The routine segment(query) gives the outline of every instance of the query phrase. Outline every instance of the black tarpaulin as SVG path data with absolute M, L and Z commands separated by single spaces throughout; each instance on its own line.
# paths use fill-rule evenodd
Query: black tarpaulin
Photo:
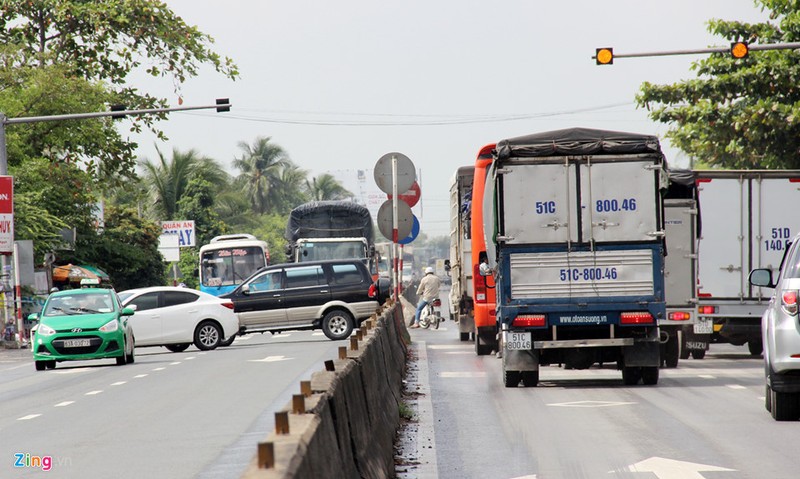
M 366 207 L 350 201 L 314 201 L 298 206 L 291 211 L 284 236 L 288 241 L 293 242 L 300 238 L 360 237 L 365 237 L 368 241 L 372 241 L 372 219 L 369 211 Z
M 583 128 L 571 128 L 527 135 L 500 141 L 497 145 L 495 152 L 495 157 L 500 160 L 515 157 L 538 157 L 605 154 L 632 154 L 661 153 L 659 141 L 656 136 L 624 132 L 611 131 Z

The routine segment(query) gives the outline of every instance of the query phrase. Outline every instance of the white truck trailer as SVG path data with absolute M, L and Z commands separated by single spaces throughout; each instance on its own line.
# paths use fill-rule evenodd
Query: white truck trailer
M 457 321 L 460 341 L 469 341 L 474 334 L 473 281 L 473 275 L 471 241 L 471 206 L 474 166 L 465 166 L 458 169 L 451 180 L 450 191 L 450 267 L 451 287 L 449 297 L 451 318 Z
M 770 268 L 776 275 L 788 241 L 800 230 L 800 216 L 793 214 L 792 206 L 800 204 L 800 170 L 696 170 L 699 188 L 699 201 L 703 227 L 699 244 L 698 293 L 699 304 L 698 314 L 700 322 L 713 322 L 712 341 L 742 345 L 747 344 L 750 354 L 757 355 L 762 353 L 761 317 L 772 294 L 771 290 L 753 286 L 748 283 L 748 272 L 756 268 Z

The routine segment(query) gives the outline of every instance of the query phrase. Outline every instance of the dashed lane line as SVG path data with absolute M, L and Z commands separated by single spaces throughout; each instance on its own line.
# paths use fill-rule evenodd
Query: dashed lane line
M 18 418 L 17 420 L 21 421 L 33 419 L 37 417 L 41 416 L 41 414 L 31 414 Z
M 167 368 L 164 367 L 160 367 L 152 369 L 152 371 L 161 371 Z
M 148 374 L 141 374 L 134 376 L 134 378 L 142 378 L 148 376 Z
M 54 405 L 54 407 L 64 407 L 74 403 L 76 401 L 64 401 L 60 403 Z
M 122 385 L 127 383 L 127 381 L 117 381 L 119 382 L 112 383 L 111 386 L 117 386 Z
M 84 394 L 87 396 L 95 395 L 99 394 L 103 392 L 103 390 L 94 390 L 86 393 Z

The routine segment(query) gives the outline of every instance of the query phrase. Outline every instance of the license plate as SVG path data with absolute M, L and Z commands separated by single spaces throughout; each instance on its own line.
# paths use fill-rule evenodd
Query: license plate
M 72 339 L 70 340 L 64 340 L 64 347 L 85 347 L 90 346 L 90 340 L 88 339 Z
M 511 350 L 528 350 L 532 349 L 531 334 L 530 332 L 508 332 L 506 338 L 505 343 L 506 349 Z
M 697 322 L 694 325 L 694 334 L 711 334 L 713 331 L 713 319 L 709 318 L 698 318 Z

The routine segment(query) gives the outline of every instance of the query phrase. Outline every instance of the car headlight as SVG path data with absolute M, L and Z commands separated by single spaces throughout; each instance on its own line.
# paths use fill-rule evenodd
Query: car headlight
M 106 333 L 116 331 L 119 329 L 118 321 L 115 319 L 110 321 L 101 327 L 99 330 Z
M 44 324 L 39 324 L 36 330 L 36 334 L 42 335 L 43 336 L 48 336 L 53 335 L 57 332 L 54 329 Z

